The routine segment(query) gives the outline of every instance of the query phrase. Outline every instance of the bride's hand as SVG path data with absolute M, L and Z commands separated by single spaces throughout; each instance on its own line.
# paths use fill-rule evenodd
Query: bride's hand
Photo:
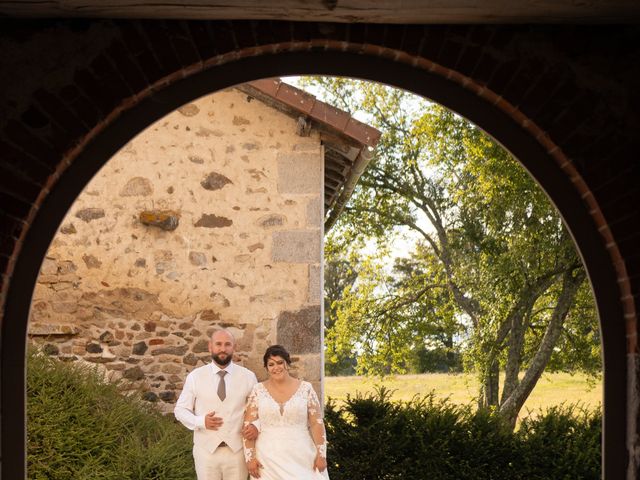
M 313 470 L 317 470 L 320 472 L 324 471 L 327 467 L 327 463 L 326 458 L 322 457 L 319 453 L 316 455 L 313 468 L 315 469 Z
M 263 468 L 262 467 L 261 463 L 255 458 L 247 462 L 247 469 L 250 475 L 255 478 L 260 478 L 260 468 Z

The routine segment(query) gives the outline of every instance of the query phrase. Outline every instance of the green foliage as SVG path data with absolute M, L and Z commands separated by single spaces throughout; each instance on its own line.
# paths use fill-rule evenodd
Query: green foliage
M 580 259 L 559 215 L 542 190 L 514 158 L 484 132 L 448 109 L 406 92 L 379 84 L 341 78 L 313 77 L 302 82 L 322 90 L 324 100 L 355 114 L 382 132 L 376 153 L 326 242 L 331 252 L 356 261 L 357 278 L 332 305 L 334 317 L 327 329 L 327 341 L 332 363 L 357 356 L 357 373 L 376 374 L 401 373 L 420 368 L 420 354 L 441 352 L 461 354 L 466 368 L 477 373 L 482 385 L 481 404 L 500 407 L 512 422 L 547 364 L 551 370 L 585 371 L 596 376 L 600 370 L 599 339 L 595 306 Z M 409 231 L 415 243 L 389 267 L 393 242 Z M 498 393 L 500 371 L 506 372 L 501 399 Z
M 331 480 L 422 480 L 426 478 L 437 480 L 459 480 L 500 479 L 519 480 L 598 479 L 600 468 L 600 413 L 584 413 L 577 415 L 572 407 L 552 409 L 523 421 L 521 429 L 514 433 L 501 417 L 491 410 L 474 410 L 469 407 L 451 405 L 448 401 L 436 401 L 432 395 L 416 398 L 409 402 L 391 402 L 389 391 L 382 387 L 374 394 L 351 396 L 342 408 L 331 402 L 327 406 L 325 414 L 329 444 L 328 456 Z
M 27 381 L 27 456 L 29 478 L 35 480 L 101 479 L 126 480 L 181 480 L 195 477 L 191 452 L 192 444 L 191 433 L 171 418 L 165 417 L 132 396 L 123 396 L 118 390 L 118 385 L 106 383 L 96 371 L 73 364 L 63 363 L 35 352 L 30 352 L 28 358 Z

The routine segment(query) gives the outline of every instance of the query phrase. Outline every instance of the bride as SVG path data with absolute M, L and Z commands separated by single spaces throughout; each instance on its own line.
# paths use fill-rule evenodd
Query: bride
M 318 398 L 310 383 L 289 376 L 290 356 L 286 349 L 278 344 L 267 348 L 263 358 L 269 377 L 266 381 L 255 385 L 249 397 L 244 420 L 245 426 L 259 419 L 260 433 L 257 440 L 244 440 L 244 450 L 248 470 L 252 477 L 264 480 L 328 480 L 326 453 L 326 435 Z

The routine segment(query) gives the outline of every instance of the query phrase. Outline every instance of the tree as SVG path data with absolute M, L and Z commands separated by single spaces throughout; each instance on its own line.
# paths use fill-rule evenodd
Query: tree
M 368 122 L 383 132 L 375 158 L 363 175 L 333 235 L 343 234 L 350 238 L 372 238 L 388 246 L 389 232 L 401 228 L 415 232 L 421 241 L 413 257 L 429 275 L 416 273 L 395 286 L 369 263 L 364 270 L 366 279 L 340 301 L 337 321 L 327 337 L 336 343 L 340 335 L 351 335 L 351 346 L 358 342 L 362 361 L 370 370 L 393 371 L 395 365 L 402 365 L 397 343 L 411 331 L 419 337 L 418 325 L 432 325 L 437 319 L 448 318 L 466 325 L 465 359 L 467 367 L 477 371 L 481 381 L 480 405 L 496 407 L 514 425 L 519 411 L 547 365 L 575 364 L 592 372 L 599 370 L 599 362 L 594 360 L 593 349 L 577 348 L 570 353 L 585 354 L 590 358 L 576 361 L 555 350 L 557 344 L 567 344 L 581 328 L 594 332 L 595 307 L 587 289 L 585 272 L 569 235 L 552 205 L 522 167 L 486 134 L 452 112 L 405 92 L 378 84 L 326 77 L 307 81 L 326 92 L 325 100 L 353 113 L 363 111 Z M 502 396 L 498 390 L 501 366 L 505 374 Z M 591 347 L 598 341 L 597 335 L 591 335 Z

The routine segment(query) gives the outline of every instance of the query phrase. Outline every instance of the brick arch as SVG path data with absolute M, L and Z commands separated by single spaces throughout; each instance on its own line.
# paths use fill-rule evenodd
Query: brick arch
M 627 406 L 627 395 L 635 365 L 627 373 L 627 358 L 636 358 L 636 318 L 633 277 L 627 270 L 628 261 L 637 251 L 622 252 L 618 242 L 629 245 L 625 234 L 627 211 L 617 211 L 614 192 L 604 196 L 615 174 L 607 165 L 608 158 L 591 159 L 605 147 L 617 147 L 616 158 L 625 158 L 632 144 L 603 125 L 625 121 L 624 112 L 604 108 L 598 117 L 581 118 L 588 105 L 593 105 L 600 90 L 584 89 L 575 74 L 557 63 L 563 59 L 564 32 L 547 31 L 540 41 L 540 32 L 523 29 L 488 27 L 424 27 L 268 22 L 117 22 L 99 21 L 28 25 L 13 36 L 45 44 L 60 36 L 86 42 L 85 48 L 68 67 L 68 76 L 56 82 L 32 81 L 0 129 L 0 144 L 6 153 L 2 166 L 3 227 L 11 233 L 3 238 L 0 265 L 5 274 L 2 278 L 2 408 L 4 413 L 1 426 L 2 472 L 15 478 L 23 478 L 24 447 L 17 439 L 24 426 L 24 341 L 31 294 L 44 253 L 64 214 L 91 176 L 124 144 L 153 121 L 190 100 L 219 89 L 257 78 L 298 73 L 337 74 L 384 82 L 424 95 L 458 112 L 485 129 L 515 155 L 545 189 L 562 214 L 586 263 L 600 311 L 605 361 L 605 421 L 604 470 L 607 478 L 622 478 L 627 469 L 626 428 L 631 421 L 635 432 L 635 413 Z M 541 42 L 532 50 L 539 58 L 531 58 L 517 50 L 528 42 Z M 546 41 L 547 36 L 560 43 L 562 49 Z

